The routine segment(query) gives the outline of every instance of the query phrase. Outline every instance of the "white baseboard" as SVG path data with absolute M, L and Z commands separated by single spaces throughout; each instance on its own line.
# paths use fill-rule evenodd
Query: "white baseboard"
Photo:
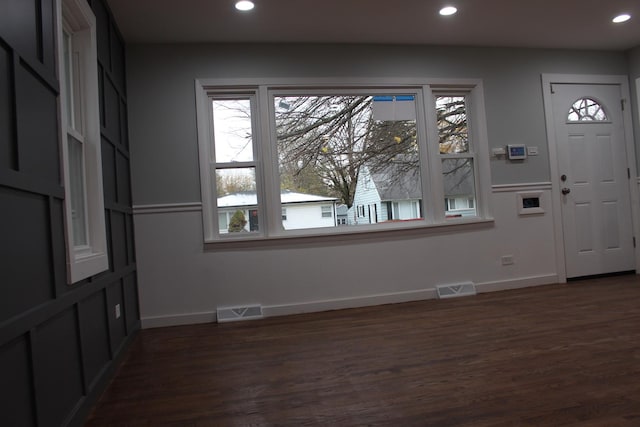
M 162 327 L 208 323 L 217 322 L 216 311 L 210 312 L 190 313 L 161 316 L 141 317 L 141 329 L 148 329 Z
M 436 288 L 428 288 L 419 290 L 366 296 L 289 304 L 265 306 L 262 307 L 264 317 L 271 317 L 343 309 L 433 299 L 437 298 Z M 141 322 L 143 329 L 172 326 L 216 322 L 216 311 L 208 312 L 178 314 L 163 316 L 143 317 Z M 559 282 L 557 274 L 536 276 L 492 282 L 476 283 L 476 289 L 478 293 L 483 293 L 545 285 L 554 284 Z
M 479 293 L 483 293 L 507 290 L 518 289 L 529 287 L 553 284 L 559 283 L 559 277 L 555 274 L 551 274 L 549 275 L 545 275 L 498 281 L 492 282 L 476 283 L 476 291 Z
M 337 299 L 283 305 L 263 306 L 263 313 L 265 317 L 278 316 L 324 311 L 371 306 L 386 304 L 432 299 L 436 298 L 437 294 L 434 288 L 420 290 L 374 295 L 368 296 Z

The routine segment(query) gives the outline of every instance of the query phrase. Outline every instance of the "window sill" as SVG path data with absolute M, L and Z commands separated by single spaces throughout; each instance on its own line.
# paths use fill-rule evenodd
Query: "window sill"
M 204 250 L 213 252 L 243 249 L 271 249 L 280 247 L 303 246 L 323 246 L 346 242 L 351 243 L 381 240 L 398 240 L 422 237 L 444 233 L 479 230 L 494 226 L 494 218 L 454 218 L 442 223 L 421 225 L 419 226 L 384 228 L 347 231 L 317 234 L 291 234 L 272 236 L 254 236 L 238 239 L 228 239 L 212 240 L 204 242 Z
M 68 264 L 68 285 L 71 285 L 79 281 L 100 273 L 109 269 L 108 257 L 106 253 L 100 252 L 98 253 L 93 253 L 80 257 L 76 257 L 72 263 Z

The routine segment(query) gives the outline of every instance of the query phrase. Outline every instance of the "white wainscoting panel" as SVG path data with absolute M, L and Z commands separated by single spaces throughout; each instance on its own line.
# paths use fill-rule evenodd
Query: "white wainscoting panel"
M 436 285 L 467 282 L 475 283 L 479 292 L 485 292 L 556 283 L 557 279 L 552 213 L 550 208 L 537 215 L 518 215 L 517 192 L 540 190 L 545 206 L 550 207 L 550 188 L 543 183 L 495 188 L 492 194 L 492 211 L 496 222 L 491 226 L 468 230 L 447 231 L 416 237 L 401 237 L 385 236 L 319 245 L 282 245 L 253 249 L 204 251 L 201 210 L 195 204 L 157 205 L 151 207 L 137 206 L 135 210 L 135 225 L 141 317 L 144 328 L 215 321 L 215 308 L 259 304 L 263 306 L 265 316 L 271 316 L 436 298 Z

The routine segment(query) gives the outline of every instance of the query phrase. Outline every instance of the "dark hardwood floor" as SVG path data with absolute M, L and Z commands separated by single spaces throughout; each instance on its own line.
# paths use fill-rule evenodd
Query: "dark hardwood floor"
M 85 426 L 253 426 L 268 425 L 309 426 L 499 426 L 640 426 L 640 277 L 633 274 L 445 300 L 434 300 L 224 324 L 208 324 L 141 331 L 115 377 L 90 416 Z

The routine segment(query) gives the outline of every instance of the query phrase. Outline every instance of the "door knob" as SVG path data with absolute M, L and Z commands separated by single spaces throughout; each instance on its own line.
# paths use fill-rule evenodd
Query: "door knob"
M 566 195 L 570 193 L 572 191 L 568 188 L 562 188 L 561 192 L 562 192 L 563 195 Z

